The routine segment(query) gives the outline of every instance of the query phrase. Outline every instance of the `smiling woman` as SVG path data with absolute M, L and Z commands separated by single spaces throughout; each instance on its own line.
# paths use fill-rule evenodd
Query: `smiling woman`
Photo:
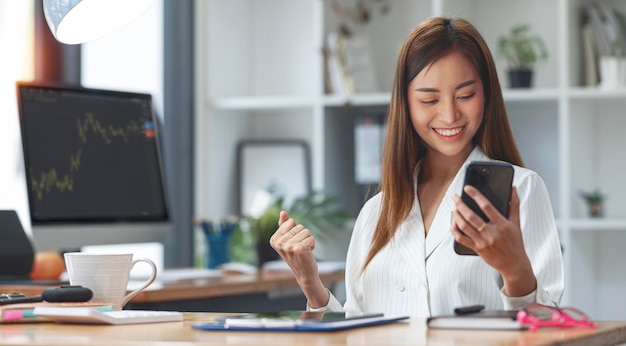
M 356 219 L 346 259 L 346 299 L 343 305 L 321 284 L 313 251 L 316 239 L 298 217 L 281 212 L 278 227 L 272 238 L 272 245 L 292 269 L 307 298 L 308 308 L 313 311 L 344 311 L 364 313 L 382 312 L 389 315 L 431 316 L 451 313 L 456 307 L 479 303 L 492 310 L 515 310 L 534 303 L 558 306 L 563 290 L 562 259 L 556 225 L 545 185 L 537 173 L 523 167 L 511 130 L 493 58 L 485 41 L 473 25 L 463 18 L 432 17 L 417 25 L 407 37 L 400 50 L 387 117 L 381 169 L 380 191 L 366 202 Z M 511 190 L 508 215 L 503 214 L 479 190 L 464 186 L 465 171 L 472 161 L 505 161 L 514 166 L 514 186 Z M 481 257 L 462 256 L 454 251 L 455 241 L 475 251 Z M 489 219 L 488 224 L 460 197 L 466 193 Z
M 33 48 L 34 44 L 33 29 L 34 25 L 33 6 L 34 1 L 24 1 L 0 0 L 0 44 L 3 52 L 0 56 L 0 115 L 0 160 L 3 164 L 0 167 L 0 209 L 13 209 L 17 211 L 24 225 L 29 224 L 23 220 L 28 220 L 26 194 L 22 161 L 15 82 L 19 80 L 32 79 L 34 73 L 33 66 Z

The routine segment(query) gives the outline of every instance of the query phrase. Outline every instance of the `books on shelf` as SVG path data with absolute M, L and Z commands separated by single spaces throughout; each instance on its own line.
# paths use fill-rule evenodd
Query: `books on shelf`
M 324 51 L 325 69 L 325 83 L 327 91 L 331 94 L 343 96 L 348 96 L 357 93 L 371 93 L 379 91 L 379 87 L 373 59 L 370 41 L 366 36 L 358 35 L 353 35 L 348 37 L 332 32 L 327 35 Z
M 584 23 L 581 29 L 582 39 L 583 54 L 584 70 L 584 76 L 583 85 L 588 86 L 594 86 L 598 85 L 599 80 L 598 75 L 598 62 L 597 62 L 595 49 L 593 41 L 593 35 L 592 28 L 591 24 L 587 22 L 588 23 Z
M 584 76 L 583 84 L 587 86 L 594 86 L 599 84 L 612 87 L 620 83 L 616 82 L 618 71 L 605 71 L 602 65 L 602 61 L 608 57 L 619 58 L 626 56 L 626 18 L 623 14 L 603 2 L 599 1 L 589 3 L 583 7 L 583 15 L 581 25 L 581 41 L 583 54 Z
M 372 54 L 372 50 L 369 38 L 363 35 L 353 35 L 345 40 L 345 45 L 344 43 L 346 66 L 347 72 L 352 82 L 354 93 L 373 93 L 379 91 L 379 86 Z
M 39 316 L 34 313 L 34 309 L 41 306 L 46 307 L 93 307 L 99 310 L 111 310 L 113 306 L 109 303 L 91 302 L 57 302 L 53 303 L 49 302 L 37 302 L 33 303 L 24 303 L 1 305 L 0 308 L 0 323 L 18 323 L 41 322 L 48 322 L 52 320 Z
M 592 2 L 585 6 L 582 26 L 589 25 L 591 29 L 592 35 L 593 45 L 598 56 L 614 56 L 626 54 L 626 25 L 624 15 L 615 10 L 605 3 L 601 2 Z
M 605 27 L 603 17 L 599 7 L 596 3 L 593 2 L 586 5 L 585 9 L 591 29 L 593 35 L 594 46 L 598 55 L 601 56 L 610 55 L 611 47 L 611 41 L 609 37 L 609 33 L 605 31 Z
M 347 73 L 344 50 L 344 41 L 342 36 L 332 32 L 327 35 L 326 42 L 326 47 L 325 52 L 326 62 L 327 74 L 328 78 L 326 82 L 330 94 L 345 96 L 353 94 L 353 85 Z
M 457 314 L 451 315 L 433 316 L 427 319 L 427 327 L 435 329 L 474 329 L 497 330 L 516 330 L 523 329 L 526 327 L 517 321 L 517 311 L 493 310 L 485 310 L 475 313 L 459 315 Z

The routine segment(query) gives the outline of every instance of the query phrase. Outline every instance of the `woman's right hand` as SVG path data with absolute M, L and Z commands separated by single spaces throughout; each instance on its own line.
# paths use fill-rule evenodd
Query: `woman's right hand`
M 313 308 L 323 307 L 327 305 L 329 298 L 328 290 L 324 286 L 319 277 L 317 264 L 313 252 L 315 245 L 315 239 L 311 234 L 310 230 L 300 224 L 296 224 L 295 220 L 289 217 L 287 211 L 281 211 L 278 223 L 279 227 L 270 239 L 270 245 L 274 248 L 290 267 L 294 274 L 308 301 L 309 305 Z

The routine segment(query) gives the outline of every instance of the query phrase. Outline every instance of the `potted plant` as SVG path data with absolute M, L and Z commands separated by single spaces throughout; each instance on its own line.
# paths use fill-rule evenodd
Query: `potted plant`
M 256 218 L 251 217 L 244 220 L 248 226 L 254 239 L 257 256 L 257 265 L 260 269 L 264 263 L 267 262 L 279 259 L 279 254 L 269 245 L 269 240 L 278 227 L 279 214 L 282 209 L 282 200 L 279 200 L 266 208 L 260 216 Z
M 604 89 L 614 89 L 626 87 L 626 59 L 624 49 L 622 45 L 622 36 L 620 31 L 618 30 L 615 37 L 610 41 L 610 50 L 608 55 L 600 54 L 599 59 L 600 87 Z
M 279 214 L 281 210 L 286 210 L 293 219 L 298 223 L 303 225 L 310 230 L 315 237 L 321 240 L 327 239 L 337 232 L 344 231 L 346 223 L 350 217 L 347 211 L 342 209 L 337 206 L 337 198 L 320 192 L 313 192 L 294 200 L 290 206 L 285 207 L 282 198 L 279 198 L 273 203 L 257 218 L 247 218 L 246 221 L 255 239 L 258 258 L 257 267 L 262 267 L 263 263 L 278 259 L 279 255 L 276 252 L 269 244 L 269 240 L 278 227 Z
M 586 202 L 588 206 L 589 214 L 592 217 L 602 217 L 604 212 L 603 207 L 604 202 L 605 198 L 605 195 L 601 193 L 598 189 L 591 192 L 580 191 L 580 195 Z
M 531 86 L 534 67 L 537 62 L 547 59 L 548 55 L 546 47 L 540 36 L 530 33 L 530 28 L 528 24 L 522 24 L 512 27 L 508 35 L 500 37 L 498 41 L 498 53 L 508 60 L 508 75 L 511 88 L 527 88 Z
M 598 1 L 593 1 L 586 4 L 581 12 L 581 19 L 583 38 L 583 47 L 587 50 L 586 55 L 590 55 L 584 60 L 588 65 L 586 68 L 595 72 L 595 57 L 597 58 L 599 85 L 603 89 L 611 89 L 622 88 L 626 86 L 626 42 L 624 37 L 622 16 L 609 5 Z M 590 86 L 598 83 L 597 79 L 590 77 L 588 81 Z M 592 52 L 598 56 L 592 57 Z M 593 76 L 594 72 L 589 75 Z

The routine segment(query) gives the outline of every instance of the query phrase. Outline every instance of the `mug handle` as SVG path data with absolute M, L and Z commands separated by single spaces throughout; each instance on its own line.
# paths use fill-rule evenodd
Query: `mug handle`
M 131 268 L 139 262 L 144 262 L 150 265 L 152 269 L 152 274 L 144 284 L 140 287 L 126 295 L 123 302 L 122 301 L 121 308 L 122 308 L 135 296 L 155 281 L 157 273 L 157 268 L 153 261 L 146 258 L 140 258 L 133 261 L 131 265 Z

